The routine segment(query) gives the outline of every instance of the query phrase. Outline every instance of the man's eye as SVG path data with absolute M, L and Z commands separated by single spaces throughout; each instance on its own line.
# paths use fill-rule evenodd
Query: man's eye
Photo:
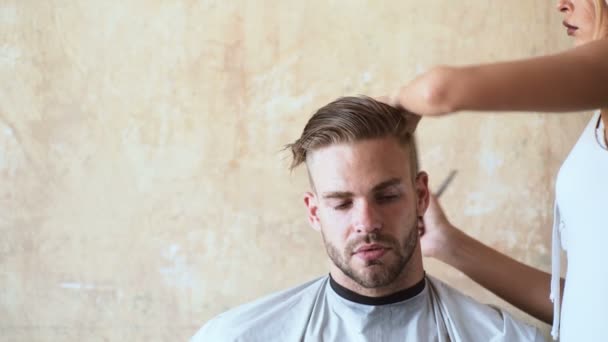
M 335 211 L 336 210 L 344 210 L 350 207 L 352 203 L 353 202 L 345 202 L 340 204 L 336 206 L 334 206 Z
M 390 202 L 399 198 L 399 195 L 397 194 L 392 194 L 388 195 L 382 195 L 377 197 L 378 202 L 382 203 L 386 202 Z

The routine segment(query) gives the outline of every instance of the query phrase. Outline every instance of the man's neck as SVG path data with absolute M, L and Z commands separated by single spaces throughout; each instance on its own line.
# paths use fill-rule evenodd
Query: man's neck
M 330 274 L 330 286 L 339 296 L 351 302 L 359 304 L 377 306 L 393 304 L 405 301 L 415 297 L 423 291 L 426 285 L 426 279 L 424 278 L 412 286 L 388 295 L 379 297 L 371 297 L 362 295 L 354 292 L 342 286 L 336 282 Z
M 353 292 L 363 296 L 372 297 L 384 297 L 409 288 L 420 282 L 424 277 L 424 272 L 421 261 L 415 262 L 419 260 L 411 260 L 408 264 L 397 278 L 392 283 L 382 287 L 372 288 L 367 288 L 359 284 L 345 274 L 338 268 L 332 264 L 330 269 L 330 273 L 333 280 L 341 286 Z M 414 265 L 419 267 L 410 267 Z

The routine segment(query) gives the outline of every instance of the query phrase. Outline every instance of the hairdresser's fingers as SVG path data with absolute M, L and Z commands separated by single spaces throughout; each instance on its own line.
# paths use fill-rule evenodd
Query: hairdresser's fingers
M 392 95 L 389 101 L 393 106 L 400 106 L 413 113 L 424 116 L 437 116 L 447 114 L 449 113 L 444 103 L 438 103 L 431 94 L 435 93 L 434 89 L 436 88 L 437 78 L 434 74 L 428 72 L 420 75 L 415 78 L 399 89 L 398 92 Z
M 390 95 L 382 95 L 384 96 L 380 96 L 374 97 L 375 100 L 389 105 L 395 107 L 400 107 L 398 96 Z
M 423 101 L 423 97 L 419 94 L 419 90 L 415 81 L 407 85 L 403 86 L 398 89 L 392 94 L 390 96 L 389 102 L 392 106 L 404 108 L 409 111 L 416 114 L 421 115 L 428 115 L 428 105 Z
M 390 97 L 386 95 L 381 95 L 383 96 L 377 96 L 373 97 L 376 101 L 391 105 L 390 104 Z
M 396 91 L 392 93 L 393 94 L 374 97 L 374 99 L 378 101 L 389 105 L 396 108 L 404 109 L 409 111 L 407 107 L 404 107 L 402 102 L 401 99 L 401 90 Z
M 402 93 L 406 92 L 405 91 L 406 86 L 402 86 L 402 87 L 396 89 L 388 96 L 389 98 L 389 102 L 392 106 L 405 108 L 402 101 L 401 100 Z
M 421 247 L 423 255 L 427 257 L 439 257 L 449 243 L 449 233 L 452 228 L 436 198 L 434 195 L 430 195 L 429 200 L 429 205 L 422 219 L 422 227 L 419 221 L 418 230 L 421 240 Z

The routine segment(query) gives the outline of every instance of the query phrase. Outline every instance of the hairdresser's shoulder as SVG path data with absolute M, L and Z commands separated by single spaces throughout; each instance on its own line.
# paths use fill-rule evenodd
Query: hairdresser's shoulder
M 227 341 L 268 341 L 275 337 L 276 330 L 287 331 L 297 331 L 296 326 L 298 321 L 297 317 L 301 317 L 303 313 L 312 310 L 328 280 L 328 276 L 325 276 L 292 288 L 272 294 L 254 301 L 229 310 L 211 319 L 191 338 L 190 342 Z

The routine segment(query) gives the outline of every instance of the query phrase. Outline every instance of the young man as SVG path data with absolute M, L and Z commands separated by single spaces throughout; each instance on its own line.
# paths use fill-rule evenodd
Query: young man
M 413 136 L 419 117 L 366 97 L 345 97 L 337 100 L 318 110 L 306 125 L 300 139 L 288 146 L 293 154 L 292 168 L 305 163 L 309 174 L 311 189 L 304 197 L 311 226 L 320 233 L 331 261 L 330 274 L 297 287 L 261 299 L 229 311 L 211 320 L 193 337 L 193 341 L 450 341 L 472 342 L 477 341 L 543 341 L 542 334 L 536 329 L 515 320 L 506 312 L 477 302 L 459 293 L 438 280 L 425 275 L 419 241 L 419 230 L 423 228 L 422 217 L 429 203 L 428 175 L 418 171 Z

